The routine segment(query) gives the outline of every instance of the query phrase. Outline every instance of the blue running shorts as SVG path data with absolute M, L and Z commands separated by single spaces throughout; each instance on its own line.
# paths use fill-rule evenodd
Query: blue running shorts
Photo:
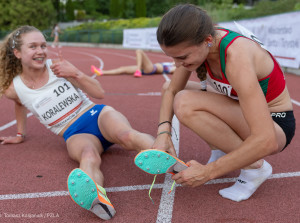
M 98 126 L 98 118 L 102 110 L 106 105 L 102 104 L 100 105 L 96 105 L 87 111 L 80 117 L 64 132 L 63 136 L 65 141 L 67 141 L 67 139 L 73 135 L 82 133 L 91 134 L 97 137 L 100 141 L 103 147 L 104 151 L 106 151 L 110 146 L 114 144 L 106 140 L 103 136 Z
M 153 65 L 153 70 L 149 73 L 145 73 L 142 69 L 142 74 L 145 75 L 150 75 L 155 74 L 157 70 L 157 67 L 154 63 Z

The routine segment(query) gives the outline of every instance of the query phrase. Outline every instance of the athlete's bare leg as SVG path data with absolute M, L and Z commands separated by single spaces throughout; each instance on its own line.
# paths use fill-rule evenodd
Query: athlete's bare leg
M 123 75 L 121 74 L 127 75 L 131 75 L 137 70 L 137 66 L 133 65 L 131 66 L 122 66 L 118 68 L 109 70 L 102 70 L 102 74 L 105 75 Z
M 145 52 L 139 49 L 137 50 L 136 51 L 136 55 L 137 69 L 142 70 L 146 73 L 149 73 L 153 71 L 153 64 L 149 58 L 145 53 Z

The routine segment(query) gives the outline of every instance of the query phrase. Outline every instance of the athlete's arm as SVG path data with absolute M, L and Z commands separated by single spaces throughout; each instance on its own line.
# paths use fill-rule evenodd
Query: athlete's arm
M 63 59 L 59 62 L 54 64 L 50 67 L 56 76 L 65 78 L 73 84 L 74 86 L 79 88 L 85 92 L 90 96 L 94 98 L 100 99 L 104 98 L 104 90 L 101 86 L 100 82 L 85 74 L 68 61 L 64 59 Z
M 258 51 L 263 49 L 258 48 L 255 43 L 245 44 L 246 39 L 240 38 L 232 44 L 228 51 L 226 68 L 226 72 L 228 80 L 237 93 L 239 98 L 239 103 L 247 123 L 248 123 L 250 130 L 250 135 L 242 143 L 239 148 L 216 161 L 207 165 L 211 165 L 211 177 L 214 178 L 218 177 L 234 170 L 242 168 L 251 164 L 262 158 L 275 152 L 278 148 L 275 129 L 265 97 L 258 81 L 257 72 L 258 68 L 255 62 L 259 53 Z
M 20 143 L 24 141 L 25 140 L 26 130 L 27 110 L 20 102 L 14 88 L 12 83 L 9 88 L 4 92 L 4 95 L 9 99 L 14 101 L 15 103 L 15 112 L 17 125 L 17 129 L 16 135 L 7 137 L 0 137 L 1 144 Z M 17 132 L 18 133 L 20 134 L 17 135 Z
M 173 115 L 174 113 L 173 108 L 173 104 L 174 98 L 177 93 L 178 92 L 184 88 L 190 76 L 191 72 L 187 71 L 182 67 L 178 67 L 180 68 L 177 68 L 173 75 L 169 85 L 164 94 L 163 96 L 162 94 L 162 99 L 160 111 L 159 122 L 160 123 L 167 121 L 172 121 Z M 159 134 L 166 131 L 171 133 L 172 128 L 170 124 L 166 123 L 159 126 L 158 129 L 157 133 L 158 135 L 152 148 L 154 149 L 158 149 L 166 151 L 175 156 L 176 156 L 175 150 L 170 135 L 165 133 L 161 134 Z

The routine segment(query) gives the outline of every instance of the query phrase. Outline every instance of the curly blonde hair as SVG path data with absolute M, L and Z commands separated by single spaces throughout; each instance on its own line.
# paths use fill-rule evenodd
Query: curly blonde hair
M 0 47 L 0 98 L 4 92 L 10 85 L 14 77 L 21 73 L 22 73 L 22 67 L 21 60 L 16 57 L 14 53 L 15 49 L 19 51 L 21 50 L 22 42 L 22 35 L 26 33 L 35 32 L 39 32 L 41 31 L 32 26 L 25 25 L 18 28 L 6 36 Z

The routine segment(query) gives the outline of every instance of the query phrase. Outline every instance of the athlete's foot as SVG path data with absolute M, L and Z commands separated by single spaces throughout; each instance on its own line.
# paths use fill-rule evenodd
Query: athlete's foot
M 100 218 L 106 220 L 108 220 L 112 218 L 116 213 L 116 212 L 113 206 L 107 196 L 104 188 L 98 185 L 97 184 L 98 190 L 98 197 L 94 199 L 94 200 L 90 209 L 91 213 L 92 212 Z
M 104 220 L 109 220 L 114 216 L 116 212 L 113 206 L 107 196 L 104 188 L 96 184 L 85 172 L 78 168 L 73 170 L 70 174 L 68 178 L 68 185 L 69 193 L 73 201 L 81 207 L 92 212 L 100 218 Z
M 91 72 L 94 73 L 95 73 L 99 76 L 101 76 L 103 74 L 101 70 L 101 69 L 98 68 L 93 65 L 91 65 Z
M 238 202 L 244 200 L 246 200 L 252 196 L 252 195 L 263 182 L 265 182 L 272 173 L 272 166 L 266 161 L 264 161 L 262 166 L 258 169 L 245 169 L 247 170 L 242 169 L 240 175 L 234 185 L 230 187 L 220 190 L 219 193 L 222 197 Z
M 142 77 L 142 74 L 140 70 L 136 70 L 133 76 L 136 77 Z

